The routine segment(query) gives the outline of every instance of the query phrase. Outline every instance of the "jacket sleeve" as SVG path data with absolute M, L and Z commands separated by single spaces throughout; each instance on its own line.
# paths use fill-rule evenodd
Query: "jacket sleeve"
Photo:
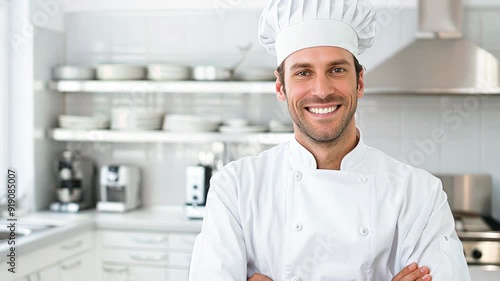
M 422 207 L 410 229 L 403 243 L 402 251 L 401 268 L 413 262 L 417 262 L 421 266 L 426 266 L 430 269 L 433 280 L 440 281 L 469 281 L 470 277 L 466 261 L 463 252 L 463 247 L 456 233 L 454 226 L 454 220 L 444 191 L 440 180 L 432 176 L 426 184 L 433 185 L 425 202 L 422 202 Z M 428 188 L 421 188 L 424 190 Z
M 222 170 L 212 177 L 207 199 L 207 203 L 201 232 L 196 239 L 191 262 L 189 278 L 190 281 L 218 280 L 233 281 L 247 281 L 247 270 L 246 251 L 242 229 L 236 202 L 237 202 L 236 186 L 232 185 L 227 179 L 224 174 L 226 170 Z

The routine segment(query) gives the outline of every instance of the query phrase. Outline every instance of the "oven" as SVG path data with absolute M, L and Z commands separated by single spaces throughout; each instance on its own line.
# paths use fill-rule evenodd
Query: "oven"
M 454 216 L 457 234 L 463 245 L 464 253 L 471 275 L 471 281 L 500 281 L 500 222 L 491 216 L 492 202 L 492 182 L 491 175 L 485 174 L 435 174 L 443 182 L 443 188 L 448 197 L 448 201 Z

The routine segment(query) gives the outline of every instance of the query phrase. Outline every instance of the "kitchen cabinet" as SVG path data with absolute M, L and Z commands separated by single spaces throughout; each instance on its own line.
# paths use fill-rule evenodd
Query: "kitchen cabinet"
M 103 230 L 99 232 L 99 253 L 101 262 L 98 280 L 104 281 L 117 280 L 124 278 L 123 280 L 140 280 L 177 281 L 188 280 L 188 276 L 192 250 L 197 234 L 187 233 L 141 232 L 127 231 Z
M 94 253 L 94 245 L 93 232 L 88 232 L 46 247 L 37 250 L 33 252 L 21 255 L 17 258 L 18 263 L 23 265 L 17 268 L 16 274 L 10 274 L 3 267 L 0 273 L 0 280 L 27 281 L 63 281 L 70 280 L 74 281 L 85 280 L 93 280 L 96 278 L 88 278 L 93 276 L 91 272 L 95 272 Z
M 123 266 L 103 265 L 101 269 L 101 275 L 102 277 L 98 280 L 107 281 L 139 281 L 143 280 L 154 281 L 177 280 L 186 280 L 188 279 L 166 279 L 167 275 L 167 269 L 163 268 L 148 267 L 128 266 L 130 265 Z
M 34 281 L 52 281 L 61 280 L 59 281 L 65 280 L 69 280 L 67 279 L 63 279 L 59 278 L 60 270 L 61 269 L 57 266 L 53 266 L 46 269 L 42 270 L 36 274 L 37 279 L 32 278 L 29 280 Z
M 81 281 L 96 280 L 96 272 L 95 251 L 90 250 L 76 256 L 60 263 L 59 265 L 60 271 L 59 279 L 44 278 L 40 279 L 44 281 L 57 280 L 64 281 L 68 280 L 75 281 Z

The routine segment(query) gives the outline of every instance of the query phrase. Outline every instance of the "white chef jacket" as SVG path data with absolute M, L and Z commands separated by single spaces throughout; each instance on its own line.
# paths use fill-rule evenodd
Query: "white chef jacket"
M 360 280 L 388 281 L 410 263 L 415 262 L 422 266 L 429 266 L 434 281 L 470 281 L 469 274 L 462 247 L 454 229 L 454 221 L 440 180 L 428 173 L 400 162 L 379 151 L 364 144 L 359 130 L 360 138 L 357 146 L 342 159 L 340 170 L 324 170 L 318 169 L 313 155 L 295 140 L 276 146 L 255 157 L 246 157 L 231 163 L 212 177 L 202 230 L 195 243 L 190 270 L 190 281 L 245 281 L 255 273 L 263 274 L 275 281 L 317 281 L 321 280 L 336 281 Z

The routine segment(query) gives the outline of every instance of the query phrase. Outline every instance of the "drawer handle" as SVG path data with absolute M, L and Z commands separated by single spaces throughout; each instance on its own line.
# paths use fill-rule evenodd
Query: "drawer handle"
M 68 250 L 76 248 L 81 246 L 83 242 L 80 240 L 72 244 L 66 245 L 62 245 L 61 248 L 65 250 Z
M 164 254 L 160 256 L 146 256 L 142 255 L 132 254 L 131 256 L 130 254 L 130 258 L 137 261 L 157 261 L 166 260 L 166 255 Z
M 128 267 L 118 268 L 112 268 L 104 266 L 102 268 L 105 272 L 112 273 L 123 273 L 128 272 L 129 268 Z
M 67 270 L 72 269 L 81 265 L 82 264 L 81 260 L 79 260 L 71 264 L 67 265 L 63 265 L 60 267 L 64 270 Z
M 163 235 L 162 237 L 151 238 L 137 237 L 132 237 L 131 240 L 138 243 L 145 244 L 155 244 L 162 243 L 166 241 L 166 239 Z

